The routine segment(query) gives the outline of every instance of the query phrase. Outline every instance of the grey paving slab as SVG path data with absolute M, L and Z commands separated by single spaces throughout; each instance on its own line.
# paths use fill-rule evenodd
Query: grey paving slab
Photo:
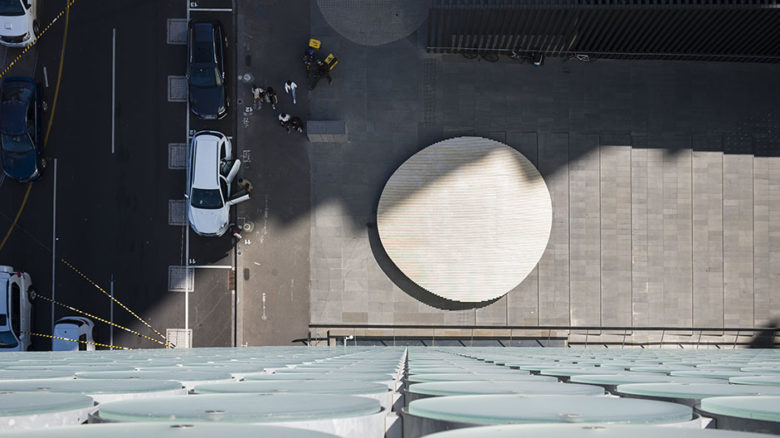
M 476 325 L 501 325 L 506 326 L 508 318 L 508 295 L 505 295 L 496 301 L 485 307 L 477 308 L 475 312 L 475 317 Z
M 644 211 L 635 211 L 632 217 L 632 223 L 640 237 L 633 248 L 635 257 L 646 257 L 646 262 L 636 267 L 638 272 L 634 272 L 635 283 L 639 285 L 639 290 L 635 292 L 633 298 L 635 302 L 633 320 L 635 326 L 662 326 L 665 321 L 664 315 L 665 309 L 664 297 L 665 275 L 665 227 L 664 182 L 664 150 L 659 148 L 643 149 L 644 161 L 639 161 L 646 169 L 646 178 L 639 178 L 637 182 L 637 190 L 640 195 L 644 192 Z
M 568 134 L 541 134 L 538 139 L 539 145 L 538 167 L 547 184 L 551 195 L 553 210 L 553 221 L 549 243 L 538 265 L 539 275 L 539 325 L 569 325 L 570 309 L 569 302 L 570 294 L 569 237 L 569 188 L 568 161 L 569 141 Z
M 780 157 L 774 156 L 769 159 L 769 192 L 770 196 L 769 217 L 769 240 L 770 244 L 769 249 L 769 262 L 770 270 L 768 274 L 770 278 L 770 283 L 775 290 L 769 291 L 761 291 L 768 294 L 768 305 L 762 308 L 756 312 L 756 318 L 762 318 L 755 322 L 763 326 L 767 320 L 779 318 L 775 309 L 780 308 L 780 295 L 776 291 L 777 284 L 780 284 Z M 761 302 L 765 299 L 763 294 L 761 294 Z
M 649 149 L 633 148 L 631 152 L 631 233 L 632 269 L 631 273 L 632 323 L 638 326 L 650 324 L 649 317 L 649 292 L 650 288 L 649 257 L 649 236 L 648 179 L 649 172 L 648 159 Z
M 766 324 L 771 311 L 767 310 L 773 290 L 771 274 L 772 268 L 770 262 L 771 254 L 770 249 L 771 245 L 769 228 L 771 203 L 769 190 L 770 182 L 769 166 L 771 157 L 755 157 L 753 171 L 753 220 L 754 248 L 753 267 L 754 323 L 759 325 Z
M 692 156 L 693 168 L 693 325 L 699 327 L 723 327 L 723 321 L 723 153 L 719 151 L 694 151 Z
M 571 321 L 572 325 L 596 326 L 601 324 L 601 307 L 600 212 L 600 160 L 597 136 L 570 135 L 569 140 L 569 156 L 578 157 L 576 161 L 570 161 L 568 166 L 569 176 L 569 249 L 570 283 L 570 305 Z
M 520 284 L 507 294 L 507 325 L 538 325 L 539 321 L 539 270 L 536 266 Z M 511 131 L 507 133 L 507 144 L 514 147 L 534 164 L 538 166 L 538 148 L 537 133 Z
M 600 164 L 600 210 L 601 304 L 600 302 L 601 323 L 606 326 L 631 326 L 632 285 L 631 270 L 631 155 L 630 138 L 612 138 L 602 135 L 599 140 L 601 145 L 599 150 Z
M 724 264 L 724 325 L 728 327 L 741 327 L 752 325 L 754 320 L 753 285 L 753 250 L 754 246 L 753 189 L 753 155 L 724 155 L 723 166 L 724 188 L 723 192 Z
M 662 326 L 671 326 L 690 327 L 692 322 L 692 197 L 691 148 L 684 148 L 690 139 L 676 139 L 662 145 L 668 148 L 664 155 L 663 166 L 663 269 L 663 309 L 656 314 L 663 318 Z

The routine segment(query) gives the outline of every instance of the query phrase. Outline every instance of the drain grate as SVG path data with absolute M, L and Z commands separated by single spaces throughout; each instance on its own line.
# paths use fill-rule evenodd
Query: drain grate
M 186 169 L 187 165 L 187 149 L 186 144 L 180 143 L 168 143 L 168 168 L 173 170 L 180 169 Z
M 169 209 L 168 219 L 169 225 L 176 226 L 187 226 L 186 207 L 186 200 L 169 200 Z
M 187 269 L 183 266 L 168 266 L 168 289 L 172 292 L 194 292 L 194 268 L 189 268 L 189 275 L 187 275 Z
M 166 331 L 166 337 L 170 343 L 171 343 L 177 348 L 192 348 L 192 329 L 175 329 L 167 328 Z
M 187 82 L 185 76 L 168 76 L 168 102 L 186 102 L 188 94 L 187 91 Z
M 178 45 L 186 45 L 187 39 L 188 24 L 187 19 L 177 18 L 172 18 L 167 20 L 167 44 Z

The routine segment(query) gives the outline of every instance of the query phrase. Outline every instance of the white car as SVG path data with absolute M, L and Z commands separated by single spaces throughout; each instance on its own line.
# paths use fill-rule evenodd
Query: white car
M 0 265 L 0 287 L 4 292 L 0 297 L 0 351 L 24 351 L 29 349 L 31 344 L 31 336 L 27 333 L 31 332 L 32 310 L 32 304 L 36 295 L 29 273 L 15 271 L 13 267 Z
M 90 319 L 78 316 L 68 316 L 60 319 L 55 323 L 54 332 L 55 337 L 52 341 L 52 351 L 94 351 L 95 349 L 93 334 L 94 324 Z
M 200 131 L 193 136 L 190 147 L 189 162 L 187 170 L 187 192 L 185 196 L 188 201 L 188 220 L 194 232 L 203 236 L 222 236 L 229 226 L 230 207 L 249 198 L 249 194 L 235 199 L 230 199 L 231 191 L 231 184 L 240 167 L 240 160 L 233 161 L 232 146 L 230 141 L 224 134 L 213 131 Z
M 38 32 L 37 13 L 37 0 L 0 0 L 0 44 L 11 47 L 24 47 L 29 45 L 35 38 Z

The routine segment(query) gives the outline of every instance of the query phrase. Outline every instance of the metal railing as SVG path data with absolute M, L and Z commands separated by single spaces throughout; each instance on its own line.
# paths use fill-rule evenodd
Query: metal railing
M 427 32 L 427 50 L 436 53 L 458 53 L 471 50 L 530 51 L 552 56 L 567 56 L 572 53 L 589 54 L 601 58 L 638 59 L 662 59 L 775 63 L 780 61 L 780 0 L 434 0 L 428 19 Z

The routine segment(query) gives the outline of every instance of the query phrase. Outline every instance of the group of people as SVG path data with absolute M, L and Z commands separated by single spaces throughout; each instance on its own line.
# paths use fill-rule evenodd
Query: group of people
M 278 97 L 275 90 L 271 87 L 261 88 L 253 83 L 252 89 L 254 108 L 259 111 L 264 103 L 270 104 L 273 110 L 277 111 Z M 282 112 L 278 113 L 278 119 L 281 125 L 286 129 L 288 134 L 293 130 L 303 133 L 303 121 L 298 117 Z M 297 84 L 291 80 L 285 81 L 285 92 L 291 95 L 293 104 L 296 104 L 296 96 Z

